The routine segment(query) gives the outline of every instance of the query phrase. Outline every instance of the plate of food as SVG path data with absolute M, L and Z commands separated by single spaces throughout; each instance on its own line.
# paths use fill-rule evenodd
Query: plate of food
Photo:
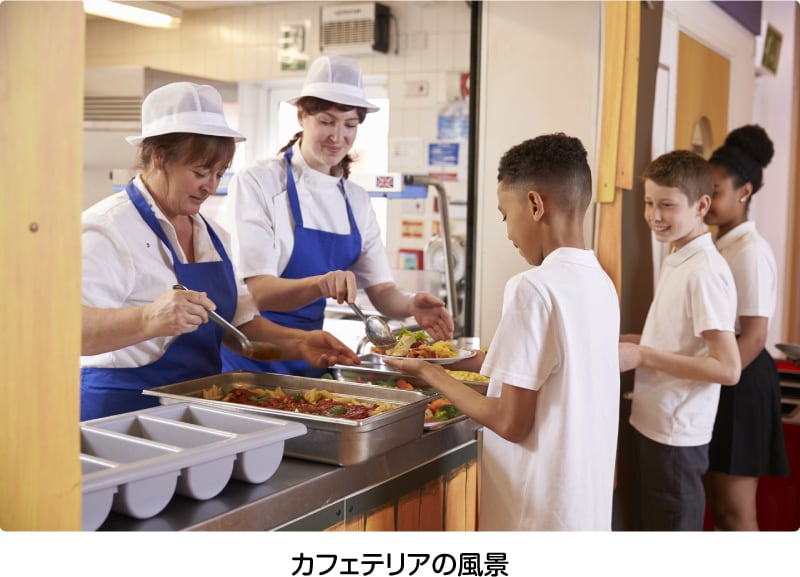
M 783 343 L 779 343 L 775 345 L 777 349 L 784 353 L 789 360 L 792 361 L 800 360 L 800 345 Z
M 463 349 L 448 341 L 441 340 L 435 341 L 430 340 L 425 331 L 411 332 L 403 328 L 398 336 L 397 344 L 390 348 L 372 347 L 372 352 L 381 359 L 414 358 L 438 364 L 451 364 L 472 357 L 476 354 L 476 350 Z
M 447 399 L 443 397 L 439 397 L 429 402 L 425 411 L 424 426 L 425 430 L 430 430 L 437 429 L 457 421 L 464 420 L 467 416 L 457 408 Z

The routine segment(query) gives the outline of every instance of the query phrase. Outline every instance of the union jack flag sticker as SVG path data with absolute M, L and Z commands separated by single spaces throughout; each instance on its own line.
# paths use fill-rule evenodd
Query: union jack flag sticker
M 380 189 L 381 188 L 394 188 L 394 176 L 376 176 L 376 187 Z

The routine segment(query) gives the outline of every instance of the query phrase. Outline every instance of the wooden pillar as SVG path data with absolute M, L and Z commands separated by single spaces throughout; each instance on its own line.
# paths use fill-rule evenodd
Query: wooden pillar
M 653 294 L 653 281 L 651 233 L 644 219 L 643 188 L 638 178 L 652 158 L 651 146 L 656 77 L 658 66 L 663 6 L 662 2 L 605 2 L 603 101 L 597 182 L 598 218 L 596 249 L 601 264 L 614 282 L 619 294 L 621 311 L 621 332 L 626 333 L 641 333 Z M 621 398 L 615 505 L 615 529 L 632 529 L 636 490 L 631 429 L 628 422 L 631 402 Z M 622 394 L 632 391 L 633 371 L 622 375 Z
M 795 159 L 793 179 L 790 184 L 793 191 L 788 208 L 790 212 L 788 228 L 790 238 L 787 244 L 786 263 L 786 277 L 784 307 L 784 324 L 785 342 L 794 343 L 800 343 L 800 94 L 795 87 L 793 101 L 794 132 L 793 137 Z M 800 14 L 800 10 L 795 8 L 795 47 L 794 70 L 795 86 L 800 75 Z M 780 308 L 782 303 L 777 303 Z
M 3 400 L 0 409 L 0 528 L 4 530 L 80 530 L 81 476 L 79 460 L 80 222 L 82 187 L 82 119 L 85 18 L 81 2 L 1 2 L 0 9 L 0 171 L 4 178 L 0 216 L 0 341 Z

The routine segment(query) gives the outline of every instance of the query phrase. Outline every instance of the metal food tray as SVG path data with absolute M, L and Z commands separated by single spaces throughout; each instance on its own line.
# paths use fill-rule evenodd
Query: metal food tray
M 359 356 L 362 364 L 350 366 L 342 365 L 334 365 L 330 370 L 335 380 L 367 384 L 377 381 L 393 381 L 399 378 L 406 380 L 415 387 L 424 392 L 437 394 L 430 385 L 421 379 L 392 370 L 377 356 L 371 353 Z M 488 382 L 462 380 L 461 382 L 485 396 L 488 389 Z
M 190 401 L 231 410 L 253 412 L 302 423 L 307 427 L 307 434 L 286 441 L 284 452 L 286 456 L 338 465 L 351 465 L 363 462 L 422 436 L 425 410 L 430 397 L 422 393 L 371 385 L 363 385 L 332 380 L 293 376 L 262 372 L 233 371 L 212 376 L 144 390 L 145 394 L 159 396 L 162 404 Z M 389 402 L 400 406 L 365 419 L 355 420 L 306 414 L 202 398 L 202 391 L 214 384 L 221 387 L 229 385 L 274 389 L 279 386 L 288 394 L 304 393 L 314 388 L 368 402 Z
M 369 386 L 375 386 L 392 389 L 396 387 L 386 387 L 375 383 L 382 382 L 395 383 L 397 379 L 402 379 L 408 381 L 416 390 L 429 396 L 438 394 L 433 388 L 424 381 L 415 377 L 392 371 L 387 368 L 383 369 L 371 367 L 351 366 L 345 366 L 335 365 L 329 369 L 335 380 Z

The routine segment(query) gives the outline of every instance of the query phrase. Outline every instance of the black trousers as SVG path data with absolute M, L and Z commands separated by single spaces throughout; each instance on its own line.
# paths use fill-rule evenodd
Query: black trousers
M 635 430 L 640 485 L 639 528 L 646 531 L 702 531 L 705 512 L 705 494 L 702 477 L 708 468 L 708 444 L 699 446 L 683 447 L 670 446 L 655 442 Z

